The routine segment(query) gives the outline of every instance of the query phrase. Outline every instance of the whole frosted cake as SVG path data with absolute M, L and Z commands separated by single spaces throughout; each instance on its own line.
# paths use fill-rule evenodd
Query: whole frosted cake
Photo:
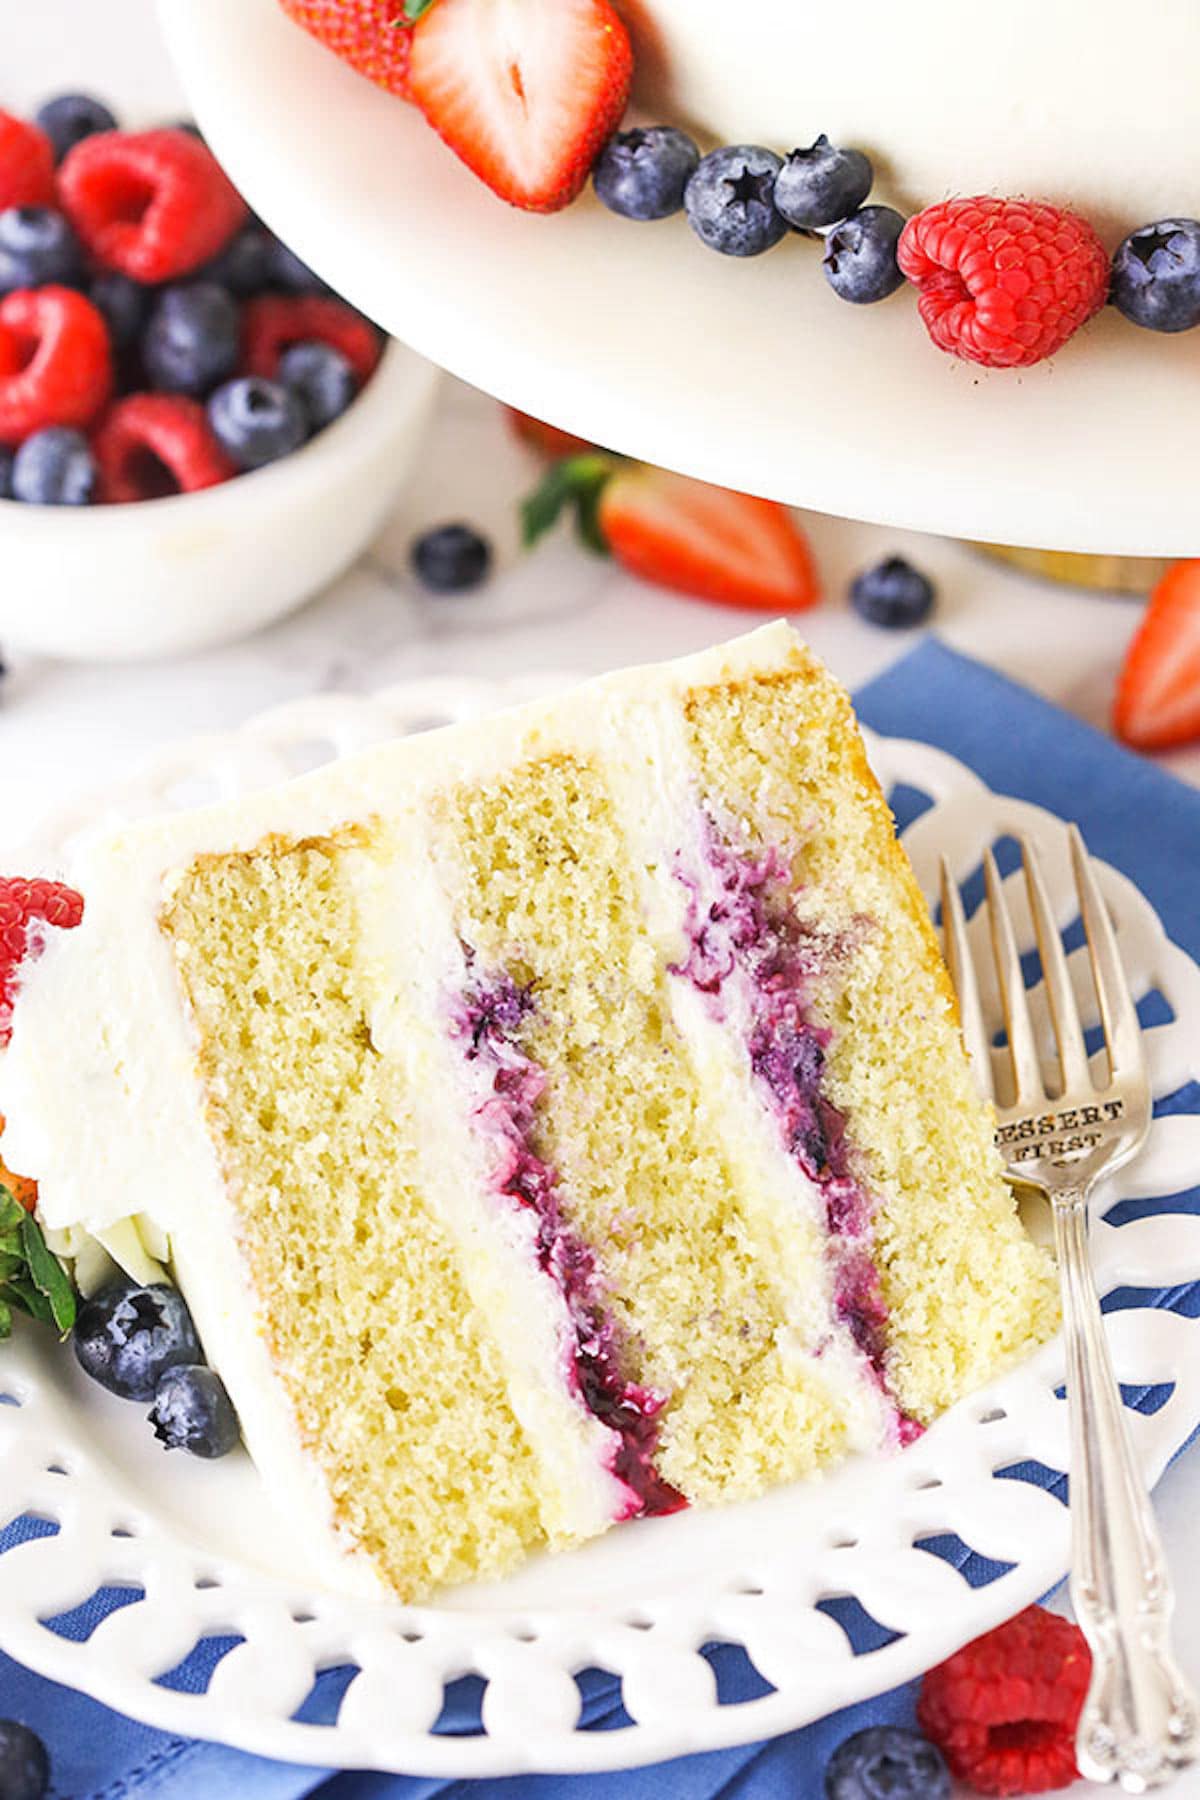
M 984 14 L 945 0 L 866 0 L 849 21 L 839 9 L 757 0 L 737 7 L 711 0 L 425 0 L 407 25 L 378 9 L 330 7 L 327 0 L 278 0 L 296 24 L 369 79 L 417 107 L 450 148 L 500 199 L 530 212 L 557 213 L 588 187 L 609 212 L 644 226 L 681 214 L 708 251 L 745 261 L 788 247 L 797 271 L 815 264 L 840 301 L 867 308 L 914 289 L 920 318 L 937 350 L 986 369 L 1027 369 L 1055 355 L 1109 303 L 1134 327 L 1168 335 L 1200 329 L 1200 176 L 1192 145 L 1193 98 L 1200 75 L 1200 10 L 1188 0 L 1151 0 L 1137 10 L 1110 0 L 1017 0 Z M 692 273 L 681 262 L 679 300 Z M 670 279 L 656 261 L 650 280 Z
M 619 0 L 635 41 L 638 97 L 652 114 L 690 121 L 730 142 L 790 146 L 821 133 L 870 152 L 880 194 L 907 213 L 954 195 L 1001 194 L 1076 207 L 1102 228 L 1122 234 L 1146 220 L 1200 214 L 1200 167 L 1194 149 L 1195 96 L 1200 78 L 1200 9 L 1186 0 L 1150 0 L 1134 8 L 1118 0 L 1009 0 L 994 20 L 953 0 L 920 0 L 919 5 L 866 0 L 854 10 L 852 31 L 843 10 L 767 0 Z
M 85 898 L 82 924 L 45 924 L 22 971 L 0 1075 L 6 1161 L 37 1176 L 45 1226 L 85 1228 L 117 1247 L 150 1242 L 167 1255 L 265 1480 L 301 1518 L 324 1579 L 411 1596 L 509 1566 L 532 1548 L 574 1544 L 630 1517 L 752 1495 L 858 1450 L 890 1449 L 1048 1333 L 1056 1316 L 1054 1272 L 1022 1231 L 970 1078 L 935 937 L 842 691 L 784 625 L 697 657 L 599 680 L 562 699 L 380 748 L 274 791 L 128 830 L 94 845 L 69 875 Z

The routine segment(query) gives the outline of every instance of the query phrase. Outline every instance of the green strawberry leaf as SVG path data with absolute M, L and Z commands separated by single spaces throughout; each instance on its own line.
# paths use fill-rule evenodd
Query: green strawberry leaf
M 598 508 L 601 495 L 614 470 L 612 459 L 599 453 L 588 452 L 559 460 L 550 467 L 537 487 L 523 502 L 521 508 L 522 542 L 526 548 L 531 547 L 556 524 L 566 509 L 573 509 L 577 532 L 585 546 L 602 554 L 609 552 L 598 523 Z
M 0 1285 L 0 1343 L 11 1335 L 12 1323 L 12 1315 L 11 1310 L 4 1297 L 4 1288 Z
M 410 25 L 416 25 L 430 8 L 434 4 L 434 0 L 405 0 L 402 12 L 403 21 Z

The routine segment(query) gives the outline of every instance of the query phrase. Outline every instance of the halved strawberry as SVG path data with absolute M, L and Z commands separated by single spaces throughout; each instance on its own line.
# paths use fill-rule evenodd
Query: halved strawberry
M 504 410 L 510 428 L 516 437 L 540 454 L 552 458 L 561 458 L 589 451 L 593 447 L 588 441 L 507 405 Z
M 591 547 L 609 550 L 625 568 L 648 581 L 689 595 L 734 606 L 780 612 L 803 610 L 817 603 L 821 592 L 808 541 L 792 516 L 782 505 L 643 465 L 619 462 L 594 451 L 556 464 L 523 507 L 525 543 L 534 542 L 568 505 L 574 507 L 581 536 Z
M 462 160 L 503 199 L 528 211 L 551 212 L 568 205 L 584 187 L 597 153 L 619 123 L 628 98 L 633 62 L 628 32 L 608 0 L 436 0 L 413 33 L 409 71 L 409 92 L 438 132 Z
M 413 29 L 401 0 L 278 0 L 284 12 L 342 60 L 387 91 L 408 98 L 408 69 Z
M 815 604 L 821 595 L 808 543 L 790 514 L 779 504 L 651 468 L 634 468 L 617 473 L 599 498 L 598 524 L 614 555 L 627 569 L 657 584 L 724 604 L 775 611 L 802 610 Z
M 1140 749 L 1156 749 L 1179 745 L 1200 738 L 1200 558 L 1174 563 L 1153 591 L 1147 611 L 1131 643 L 1118 680 L 1113 718 L 1115 731 L 1126 742 Z

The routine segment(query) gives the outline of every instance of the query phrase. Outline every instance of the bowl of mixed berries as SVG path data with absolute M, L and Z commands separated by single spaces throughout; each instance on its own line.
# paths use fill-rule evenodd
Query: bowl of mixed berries
M 385 520 L 414 459 L 433 394 L 435 373 L 334 294 L 251 213 L 198 133 L 188 125 L 124 131 L 103 103 L 83 94 L 51 99 L 31 121 L 0 111 L 0 522 L 7 576 L 0 588 L 0 642 L 43 653 L 94 658 L 148 656 L 199 648 L 246 633 L 310 597 L 355 559 Z

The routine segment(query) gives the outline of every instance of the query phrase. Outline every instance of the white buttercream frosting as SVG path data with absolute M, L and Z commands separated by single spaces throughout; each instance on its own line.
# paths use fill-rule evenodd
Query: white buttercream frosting
M 361 934 L 360 953 L 370 967 L 375 1000 L 368 1019 L 374 1049 L 406 1067 L 409 1091 L 420 1096 L 419 1154 L 425 1193 L 435 1197 L 458 1252 L 459 1266 L 472 1301 L 487 1322 L 504 1359 L 508 1394 L 514 1413 L 541 1457 L 543 1517 L 553 1543 L 594 1535 L 621 1513 L 624 1491 L 610 1471 L 617 1440 L 569 1391 L 566 1378 L 574 1346 L 570 1319 L 556 1287 L 537 1267 L 535 1215 L 498 1202 L 491 1192 L 486 1148 L 471 1121 L 486 1098 L 482 1066 L 468 1064 L 450 1030 L 449 1006 L 467 978 L 464 959 L 425 839 L 425 816 L 415 811 L 391 824 L 392 856 L 383 865 L 375 855 L 351 854 Z
M 751 0 L 618 0 L 635 33 L 640 103 L 665 122 L 694 121 L 725 142 L 762 144 L 783 152 L 826 133 L 833 142 L 862 147 L 877 163 L 878 195 L 910 211 L 952 195 L 995 194 L 1072 204 L 1113 237 L 1165 215 L 1200 216 L 1200 168 L 1195 149 L 1196 92 L 1200 83 L 1200 8 L 1191 0 L 1090 0 L 1013 0 L 986 12 L 952 0 L 860 0 L 852 20 L 840 8 Z
M 833 1407 L 845 1418 L 848 1446 L 865 1451 L 895 1441 L 894 1411 L 878 1383 L 872 1380 L 848 1329 L 836 1319 L 833 1266 L 821 1253 L 827 1211 L 821 1191 L 787 1152 L 776 1122 L 752 1077 L 747 1051 L 753 1026 L 751 994 L 746 980 L 732 979 L 723 988 L 720 1015 L 689 979 L 679 978 L 668 984 L 672 1015 L 706 1093 L 720 1099 L 711 1122 L 737 1177 L 744 1204 L 758 1213 L 761 1230 L 769 1232 L 775 1209 L 798 1209 L 811 1224 L 813 1253 L 804 1281 L 791 1284 L 784 1351 L 809 1360 L 820 1344 L 820 1370 Z M 658 951 L 670 965 L 686 962 L 689 885 L 700 913 L 722 898 L 704 834 L 705 822 L 680 708 L 670 695 L 642 708 L 639 720 L 644 759 L 625 771 L 626 782 L 636 790 L 640 803 L 626 812 L 634 868 L 638 869 L 642 912 Z

